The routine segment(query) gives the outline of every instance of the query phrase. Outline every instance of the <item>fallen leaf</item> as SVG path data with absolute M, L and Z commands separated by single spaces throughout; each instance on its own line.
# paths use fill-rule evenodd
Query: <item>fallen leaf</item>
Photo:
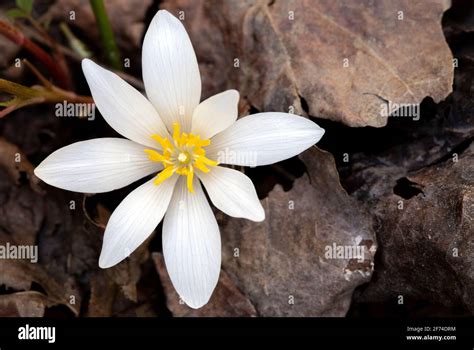
M 20 292 L 2 295 L 0 295 L 0 317 L 44 317 L 45 308 L 53 305 L 48 300 L 46 296 L 41 293 L 34 291 L 30 291 L 28 292 Z
M 0 259 L 0 269 L 2 273 L 0 277 L 0 285 L 19 291 L 30 291 L 32 287 L 33 282 L 40 286 L 45 292 L 46 304 L 50 306 L 60 304 L 69 308 L 75 315 L 79 314 L 80 301 L 81 301 L 80 295 L 76 289 L 77 287 L 73 278 L 60 275 L 51 272 L 47 270 L 42 266 L 31 262 L 27 260 L 13 259 Z M 14 245 L 18 245 L 12 238 L 0 233 L 0 246 L 6 246 L 7 244 Z M 71 303 L 71 296 L 74 296 L 74 303 Z
M 264 316 L 344 316 L 350 306 L 352 293 L 357 286 L 370 280 L 373 268 L 373 257 L 376 247 L 375 238 L 368 215 L 359 209 L 356 203 L 341 187 L 332 155 L 315 147 L 300 155 L 308 170 L 308 174 L 296 180 L 291 190 L 285 193 L 278 184 L 262 203 L 266 213 L 266 220 L 258 224 L 247 220 L 226 218 L 221 226 L 223 248 L 223 267 L 256 308 L 258 314 Z M 344 256 L 336 256 L 336 250 L 348 246 L 352 253 L 358 250 L 360 254 L 348 254 Z M 333 251 L 335 255 L 327 255 L 328 251 Z
M 184 304 L 175 290 L 167 272 L 163 256 L 161 253 L 153 253 L 152 256 L 166 296 L 167 305 L 174 317 L 250 317 L 257 316 L 256 310 L 249 300 L 236 286 L 223 269 L 221 272 L 218 284 L 208 304 L 199 309 L 193 309 Z
M 373 213 L 373 205 L 383 197 L 393 194 L 395 186 L 412 172 L 453 158 L 455 154 L 459 155 L 469 144 L 474 136 L 474 102 L 472 98 L 473 66 L 466 64 L 462 70 L 455 70 L 455 84 L 456 90 L 444 101 L 437 105 L 432 104 L 429 108 L 423 108 L 419 121 L 407 120 L 396 125 L 391 124 L 387 126 L 388 130 L 384 130 L 389 138 L 400 141 L 380 152 L 379 148 L 385 146 L 372 147 L 367 152 L 350 153 L 350 162 L 346 163 L 348 168 L 348 175 L 342 180 L 346 189 Z M 343 147 L 348 152 L 351 146 L 347 145 Z
M 104 273 L 98 273 L 92 277 L 90 282 L 91 288 L 91 295 L 89 301 L 88 307 L 88 311 L 87 315 L 90 317 L 109 317 L 114 314 L 113 307 L 115 297 L 118 291 L 118 288 L 115 283 L 108 278 L 104 277 Z
M 33 174 L 34 167 L 29 161 L 24 153 L 15 145 L 0 137 L 0 167 L 3 167 L 14 181 L 18 185 L 22 174 L 25 174 L 30 183 L 31 187 L 37 192 L 41 193 L 41 190 L 38 184 L 41 181 Z
M 474 311 L 474 276 L 472 272 L 474 252 L 472 237 L 474 218 L 474 144 L 460 154 L 457 162 L 451 159 L 408 174 L 408 186 L 419 189 L 408 198 L 403 198 L 395 194 L 387 195 L 375 200 L 373 211 L 379 224 L 377 229 L 380 251 L 377 262 L 377 271 L 372 282 L 357 300 L 361 302 L 377 302 L 391 300 L 396 304 L 398 296 L 409 297 L 454 308 Z
M 138 289 L 138 285 L 143 277 L 141 265 L 149 258 L 148 250 L 149 238 L 128 258 L 119 264 L 109 269 L 103 270 L 98 268 L 98 258 L 96 255 L 92 269 L 95 271 L 90 280 L 91 295 L 89 301 L 87 315 L 93 317 L 102 317 L 117 316 L 127 310 L 129 316 L 134 313 L 148 312 L 144 309 L 143 301 L 139 300 Z M 84 196 L 82 208 L 85 218 L 89 223 L 88 227 L 94 232 L 101 234 L 95 236 L 98 241 L 98 245 L 97 252 L 100 249 L 102 236 L 107 223 L 111 215 L 110 211 L 99 202 L 95 206 L 96 212 L 94 217 L 89 213 L 85 204 L 88 197 Z M 82 253 L 78 251 L 78 255 Z
M 250 105 L 261 111 L 288 111 L 292 105 L 295 112 L 342 122 L 350 126 L 384 126 L 388 121 L 382 110 L 388 102 L 418 104 L 429 95 L 437 102 L 444 99 L 452 90 L 453 74 L 452 56 L 441 29 L 441 18 L 450 1 L 434 0 L 429 3 L 406 0 L 394 0 L 345 2 L 328 0 L 312 1 L 236 1 L 224 0 L 215 2 L 182 0 L 165 2 L 161 5 L 176 15 L 183 11 L 185 24 L 191 36 L 200 64 L 205 95 L 236 87 Z

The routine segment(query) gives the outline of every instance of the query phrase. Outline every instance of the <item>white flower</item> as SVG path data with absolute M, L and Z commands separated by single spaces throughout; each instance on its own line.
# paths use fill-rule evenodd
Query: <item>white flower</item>
M 75 143 L 55 151 L 35 169 L 35 174 L 45 182 L 56 187 L 77 192 L 96 193 L 111 191 L 125 186 L 145 176 L 159 172 L 157 176 L 130 193 L 113 212 L 106 227 L 99 265 L 103 268 L 114 266 L 128 256 L 150 235 L 164 217 L 162 237 L 164 258 L 172 283 L 181 297 L 190 307 L 199 308 L 207 303 L 218 281 L 221 263 L 221 243 L 218 225 L 202 188 L 203 184 L 213 204 L 227 215 L 261 222 L 265 215 L 251 180 L 241 172 L 217 164 L 232 164 L 246 166 L 267 165 L 295 156 L 320 140 L 325 131 L 306 118 L 284 113 L 260 113 L 237 120 L 239 93 L 232 89 L 211 97 L 200 103 L 201 81 L 197 60 L 190 40 L 181 22 L 166 11 L 159 11 L 152 21 L 144 39 L 142 59 L 144 84 L 149 101 L 139 92 L 113 73 L 86 59 L 82 61 L 82 67 L 96 105 L 107 122 L 119 133 L 127 138 L 100 138 Z

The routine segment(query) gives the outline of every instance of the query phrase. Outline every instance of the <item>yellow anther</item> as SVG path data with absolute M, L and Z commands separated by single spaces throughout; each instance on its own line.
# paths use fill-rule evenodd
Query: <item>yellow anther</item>
M 193 184 L 193 178 L 194 172 L 193 167 L 190 167 L 187 176 L 187 186 L 188 190 L 192 193 L 194 193 Z
M 148 154 L 150 160 L 163 163 L 164 169 L 158 175 L 154 181 L 157 186 L 174 174 L 187 177 L 186 179 L 187 187 L 190 192 L 194 192 L 193 183 L 195 169 L 206 173 L 210 171 L 209 167 L 218 166 L 217 162 L 207 158 L 204 147 L 209 146 L 211 142 L 210 140 L 202 140 L 199 135 L 195 135 L 191 133 L 181 133 L 181 129 L 179 123 L 174 123 L 172 137 L 171 139 L 157 135 L 152 135 L 152 138 L 158 142 L 162 149 L 162 154 L 157 150 L 147 149 L 143 150 Z
M 171 166 L 167 166 L 169 167 L 165 167 L 158 175 L 154 181 L 154 184 L 157 185 L 161 184 L 162 182 L 172 176 L 175 171 L 175 169 Z
M 209 159 L 204 156 L 201 156 L 199 160 L 203 163 L 210 166 L 217 166 L 218 164 L 218 162 L 214 161 Z
M 195 162 L 193 165 L 194 167 L 203 172 L 206 173 L 210 171 L 210 169 L 205 166 L 205 165 L 200 162 Z
M 155 150 L 147 149 L 145 149 L 144 152 L 148 154 L 150 160 L 158 162 L 167 162 L 167 158 L 162 155 Z
M 161 137 L 160 135 L 155 134 L 151 136 L 153 137 L 152 138 L 160 144 L 163 150 L 171 150 L 173 147 L 169 140 L 166 138 Z

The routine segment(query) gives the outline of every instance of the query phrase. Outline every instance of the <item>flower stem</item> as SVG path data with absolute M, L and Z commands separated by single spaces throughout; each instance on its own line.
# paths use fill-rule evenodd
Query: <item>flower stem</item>
M 109 19 L 104 5 L 103 0 L 89 0 L 96 19 L 99 29 L 104 47 L 106 50 L 108 60 L 112 67 L 118 70 L 122 70 L 122 66 L 120 60 L 120 55 L 115 39 Z
M 0 111 L 0 118 L 20 108 L 31 105 L 45 103 L 60 103 L 67 100 L 70 103 L 93 103 L 92 97 L 78 95 L 71 91 L 64 90 L 53 85 L 45 86 L 37 86 L 29 87 L 9 81 L 4 79 L 0 79 L 0 92 L 13 96 L 12 99 L 4 102 L 0 102 L 0 106 L 6 107 Z
M 53 59 L 60 68 L 65 75 L 67 80 L 67 84 L 61 87 L 67 88 L 71 88 L 72 86 L 71 78 L 67 63 L 64 54 L 60 51 L 58 42 L 52 38 L 49 34 L 41 25 L 41 24 L 30 15 L 24 18 L 26 18 L 31 25 L 38 33 L 41 36 L 48 42 L 48 46 L 53 49 L 52 56 Z
M 70 83 L 67 75 L 60 67 L 52 58 L 49 54 L 36 44 L 24 36 L 22 32 L 4 21 L 0 20 L 0 34 L 9 39 L 9 40 L 22 47 L 33 55 L 46 67 L 60 87 L 69 87 Z
M 144 87 L 143 82 L 139 79 L 131 75 L 119 70 L 115 70 L 112 68 L 107 66 L 106 68 L 113 71 L 122 78 L 135 87 L 140 90 L 144 92 Z M 28 27 L 21 28 L 26 34 L 39 43 L 48 47 L 52 48 L 50 43 L 44 38 L 35 31 Z M 58 44 L 58 48 L 64 55 L 73 60 L 79 62 L 85 57 L 83 57 L 75 51 L 65 46 Z

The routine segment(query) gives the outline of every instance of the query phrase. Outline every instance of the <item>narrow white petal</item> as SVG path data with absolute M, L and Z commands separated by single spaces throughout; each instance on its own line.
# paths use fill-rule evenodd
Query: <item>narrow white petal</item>
M 82 68 L 92 94 L 95 103 L 102 115 L 109 125 L 122 135 L 135 142 L 152 147 L 159 147 L 156 142 L 150 136 L 156 134 L 167 136 L 167 131 L 165 126 L 152 104 L 138 91 L 114 73 L 103 68 L 88 59 L 82 60 Z
M 217 166 L 219 167 L 212 167 L 209 173 L 198 172 L 198 176 L 203 183 L 212 202 L 216 207 L 228 215 L 234 217 L 245 218 L 254 221 L 263 221 L 265 217 L 265 212 L 259 200 L 254 186 L 251 180 L 244 174 L 239 171 L 233 169 Z
M 201 81 L 199 69 L 194 49 L 182 22 L 165 10 L 159 10 L 151 22 L 144 39 L 142 55 L 142 62 L 143 78 L 147 95 L 163 119 L 169 130 L 172 130 L 172 123 L 178 121 L 185 132 L 190 130 L 192 115 L 195 108 L 199 103 L 201 94 Z
M 125 198 L 115 210 L 108 221 L 105 232 L 102 249 L 98 265 L 102 268 L 112 267 L 127 257 L 147 239 L 162 219 L 167 209 L 171 199 L 176 181 L 178 176 L 176 175 L 170 178 L 159 185 L 153 183 L 154 179 L 150 180 L 133 191 Z
M 186 304 L 193 308 L 199 308 L 207 303 L 218 281 L 221 263 L 221 243 L 219 229 L 212 210 L 205 196 L 199 181 L 195 178 L 193 183 L 195 193 L 190 193 L 187 188 L 185 178 L 181 177 L 178 181 L 163 224 L 163 252 L 166 266 L 171 280 L 176 290 Z
M 98 193 L 111 191 L 125 186 L 162 168 L 160 163 L 150 161 L 144 150 L 144 146 L 125 139 L 113 138 L 100 138 L 75 143 L 57 150 L 48 156 L 35 170 L 35 175 L 50 185 L 67 190 L 86 193 Z
M 199 104 L 194 111 L 192 122 L 192 133 L 200 135 L 202 139 L 207 139 L 224 130 L 231 126 L 237 119 L 238 115 L 238 110 L 239 92 L 236 90 L 228 90 L 212 96 Z
M 256 166 L 272 164 L 292 157 L 302 152 L 319 141 L 324 134 L 324 130 L 308 119 L 290 114 L 274 112 L 268 112 L 251 115 L 240 119 L 230 127 L 212 138 L 211 144 L 207 149 L 208 158 L 216 160 L 220 163 L 248 166 Z

